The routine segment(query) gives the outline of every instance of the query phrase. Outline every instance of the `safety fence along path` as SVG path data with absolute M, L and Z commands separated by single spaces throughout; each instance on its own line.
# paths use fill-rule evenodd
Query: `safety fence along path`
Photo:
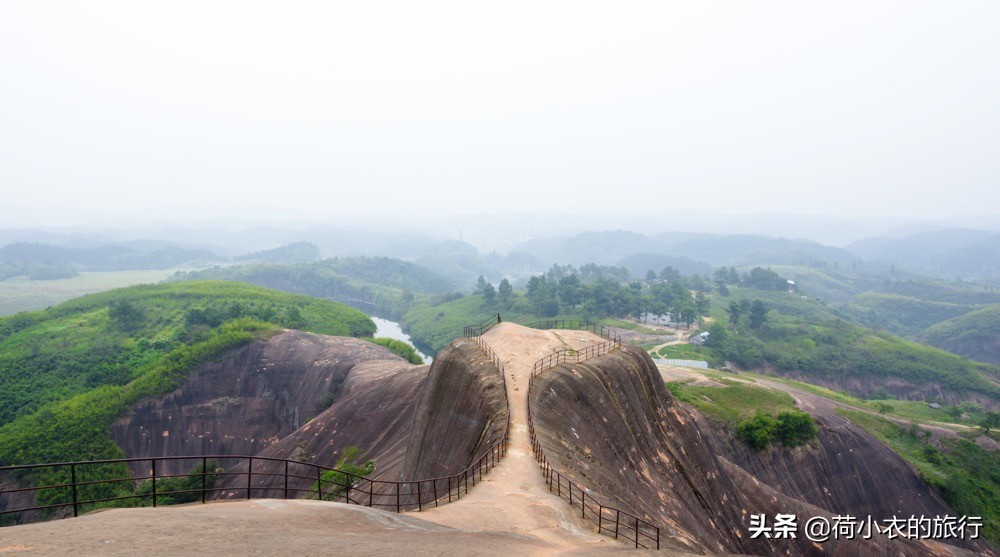
M 536 461 L 541 468 L 550 491 L 563 498 L 572 506 L 579 508 L 581 518 L 589 520 L 596 525 L 599 533 L 630 541 L 637 548 L 660 549 L 660 528 L 634 514 L 603 504 L 597 500 L 585 486 L 573 483 L 571 479 L 552 467 L 546 456 L 536 433 L 531 412 L 531 393 L 535 377 L 544 371 L 564 363 L 580 363 L 591 358 L 611 352 L 622 346 L 621 335 L 612 329 L 602 326 L 599 333 L 606 341 L 579 349 L 562 349 L 543 357 L 533 365 L 528 386 L 528 397 L 527 420 L 532 449 Z M 596 325 L 588 322 L 575 322 L 576 327 L 558 327 L 570 329 L 588 330 L 597 334 Z M 540 328 L 549 329 L 548 323 L 568 325 L 574 322 L 542 322 Z
M 112 506 L 156 506 L 160 504 L 199 502 L 204 503 L 214 499 L 301 498 L 335 501 L 395 511 L 417 510 L 460 499 L 504 456 L 505 444 L 499 441 L 463 471 L 453 475 L 409 481 L 390 481 L 374 479 L 316 464 L 295 460 L 243 455 L 213 455 L 130 458 L 0 467 L 0 478 L 65 477 L 66 480 L 38 485 L 26 485 L 0 490 L 0 520 L 7 515 L 32 512 L 34 517 L 43 519 L 62 509 L 70 510 L 73 516 L 96 508 Z M 116 465 L 127 465 L 145 470 L 139 475 L 98 477 Z M 179 474 L 164 473 L 168 463 L 184 462 L 193 465 L 191 472 Z M 19 505 L 17 500 L 40 503 Z M 217 465 L 221 462 L 227 463 L 225 469 Z
M 202 502 L 222 498 L 308 498 L 344 502 L 399 512 L 414 510 L 419 511 L 461 498 L 507 455 L 511 430 L 510 409 L 506 374 L 501 360 L 478 334 L 472 338 L 495 366 L 504 383 L 507 417 L 506 427 L 500 439 L 482 452 L 463 470 L 450 476 L 402 481 L 379 480 L 315 464 L 293 460 L 243 455 L 209 455 L 133 458 L 10 466 L 0 467 L 0 525 L 13 524 L 19 515 L 22 522 L 41 520 L 112 506 L 153 506 L 182 502 Z M 164 473 L 169 463 L 188 462 L 194 471 L 184 474 Z M 485 331 L 500 321 L 498 316 L 492 320 L 465 329 L 468 333 Z

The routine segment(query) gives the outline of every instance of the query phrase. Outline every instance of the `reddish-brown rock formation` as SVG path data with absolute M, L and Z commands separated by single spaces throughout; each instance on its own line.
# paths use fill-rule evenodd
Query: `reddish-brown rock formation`
M 350 371 L 360 362 L 378 360 L 397 365 L 404 361 L 384 348 L 359 339 L 327 336 L 287 330 L 265 341 L 257 341 L 233 351 L 218 361 L 204 365 L 193 371 L 183 386 L 165 396 L 145 401 L 135 406 L 130 413 L 115 421 L 110 432 L 112 438 L 128 457 L 215 454 L 254 455 L 297 430 L 312 417 L 324 410 L 321 405 L 325 394 L 337 391 Z M 164 473 L 179 473 L 191 463 L 175 462 Z
M 431 366 L 415 366 L 395 361 L 372 361 L 359 364 L 349 372 L 336 402 L 300 429 L 288 435 L 257 454 L 262 457 L 301 460 L 332 467 L 344 447 L 353 445 L 362 449 L 361 458 L 375 460 L 376 470 L 370 477 L 388 481 L 408 481 L 457 474 L 501 439 L 506 426 L 506 408 L 503 381 L 496 368 L 474 342 L 468 339 L 459 339 L 438 354 Z M 279 495 L 280 476 L 264 476 L 269 472 L 279 472 L 283 465 L 261 461 L 254 466 L 255 495 Z M 242 485 L 232 479 L 228 496 L 239 497 Z M 297 488 L 308 489 L 308 482 L 293 482 Z M 405 486 L 403 502 L 410 500 L 405 495 L 413 486 Z
M 815 545 L 800 534 L 795 540 L 750 539 L 750 514 L 797 514 L 801 526 L 808 517 L 848 513 L 889 513 L 876 518 L 915 514 L 956 514 L 925 487 L 910 493 L 918 485 L 911 469 L 886 447 L 879 448 L 862 435 L 847 435 L 824 426 L 823 439 L 814 451 L 777 460 L 775 470 L 764 470 L 766 462 L 750 463 L 751 457 L 727 451 L 733 459 L 749 466 L 750 472 L 718 455 L 723 444 L 670 395 L 648 354 L 638 348 L 629 347 L 579 364 L 563 364 L 536 377 L 530 400 L 537 433 L 551 464 L 578 483 L 592 489 L 598 501 L 636 513 L 666 527 L 669 536 L 696 551 L 713 553 L 732 552 L 767 555 L 782 554 L 888 555 L 907 554 L 948 555 L 948 549 L 933 543 L 891 541 L 879 535 L 872 541 L 838 540 Z M 996 550 L 984 542 L 953 542 L 983 555 Z M 777 476 L 802 475 L 802 479 L 777 478 Z M 820 496 L 824 488 L 837 494 Z

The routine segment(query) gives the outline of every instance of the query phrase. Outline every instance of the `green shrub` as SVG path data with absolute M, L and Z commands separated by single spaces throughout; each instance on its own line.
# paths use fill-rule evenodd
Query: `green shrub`
M 340 457 L 336 462 L 333 470 L 329 470 L 321 474 L 319 481 L 313 483 L 308 497 L 312 499 L 320 499 L 326 501 L 330 501 L 343 496 L 347 489 L 355 486 L 361 481 L 361 477 L 367 476 L 374 472 L 375 464 L 373 460 L 369 460 L 362 463 L 357 462 L 361 450 L 355 446 L 348 446 L 342 452 Z
M 403 341 L 397 339 L 380 337 L 371 339 L 370 342 L 386 348 L 395 354 L 405 359 L 412 364 L 420 365 L 424 363 L 422 358 L 413 346 Z
M 784 445 L 790 447 L 796 447 L 816 438 L 818 430 L 816 425 L 811 415 L 805 412 L 793 411 L 779 413 L 776 419 L 777 425 L 775 432 L 776 438 Z
M 742 421 L 737 428 L 736 437 L 757 451 L 762 451 L 768 448 L 773 441 L 777 441 L 788 447 L 794 447 L 802 445 L 816 437 L 818 429 L 811 415 L 807 413 L 796 411 L 786 411 L 778 414 L 776 418 L 762 412 L 758 412 L 752 417 Z
M 754 416 L 743 421 L 738 425 L 736 433 L 737 438 L 747 444 L 756 451 L 762 451 L 767 449 L 771 444 L 777 424 L 776 420 L 768 414 L 758 412 Z

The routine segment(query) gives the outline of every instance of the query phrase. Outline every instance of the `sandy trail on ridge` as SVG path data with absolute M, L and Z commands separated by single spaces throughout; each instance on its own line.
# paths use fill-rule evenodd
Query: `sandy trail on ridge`
M 536 330 L 509 323 L 500 323 L 482 336 L 505 366 L 511 418 L 511 439 L 508 453 L 484 479 L 459 500 L 436 508 L 413 514 L 428 521 L 465 530 L 497 530 L 530 536 L 569 549 L 582 546 L 624 548 L 624 544 L 597 533 L 589 522 L 585 522 L 567 502 L 550 493 L 532 453 L 527 422 L 528 382 L 532 367 L 539 359 L 557 350 L 565 348 L 580 349 L 605 340 L 587 331 L 553 330 Z

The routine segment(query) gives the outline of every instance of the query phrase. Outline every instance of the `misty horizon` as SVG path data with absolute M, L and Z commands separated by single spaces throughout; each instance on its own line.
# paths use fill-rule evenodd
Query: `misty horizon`
M 330 222 L 365 219 L 447 219 L 459 215 L 565 211 L 591 219 L 609 212 L 656 215 L 687 211 L 742 215 L 765 212 L 916 221 L 995 215 L 1000 143 L 1000 81 L 989 71 L 1000 42 L 992 28 L 1000 7 L 991 2 L 845 4 L 823 7 L 784 2 L 737 6 L 636 4 L 613 9 L 575 4 L 371 4 L 359 5 L 173 4 L 168 8 L 111 2 L 62 5 L 57 11 L 34 3 L 6 2 L 0 9 L 0 177 L 4 193 L 0 216 L 5 227 L 196 223 L 209 221 Z

